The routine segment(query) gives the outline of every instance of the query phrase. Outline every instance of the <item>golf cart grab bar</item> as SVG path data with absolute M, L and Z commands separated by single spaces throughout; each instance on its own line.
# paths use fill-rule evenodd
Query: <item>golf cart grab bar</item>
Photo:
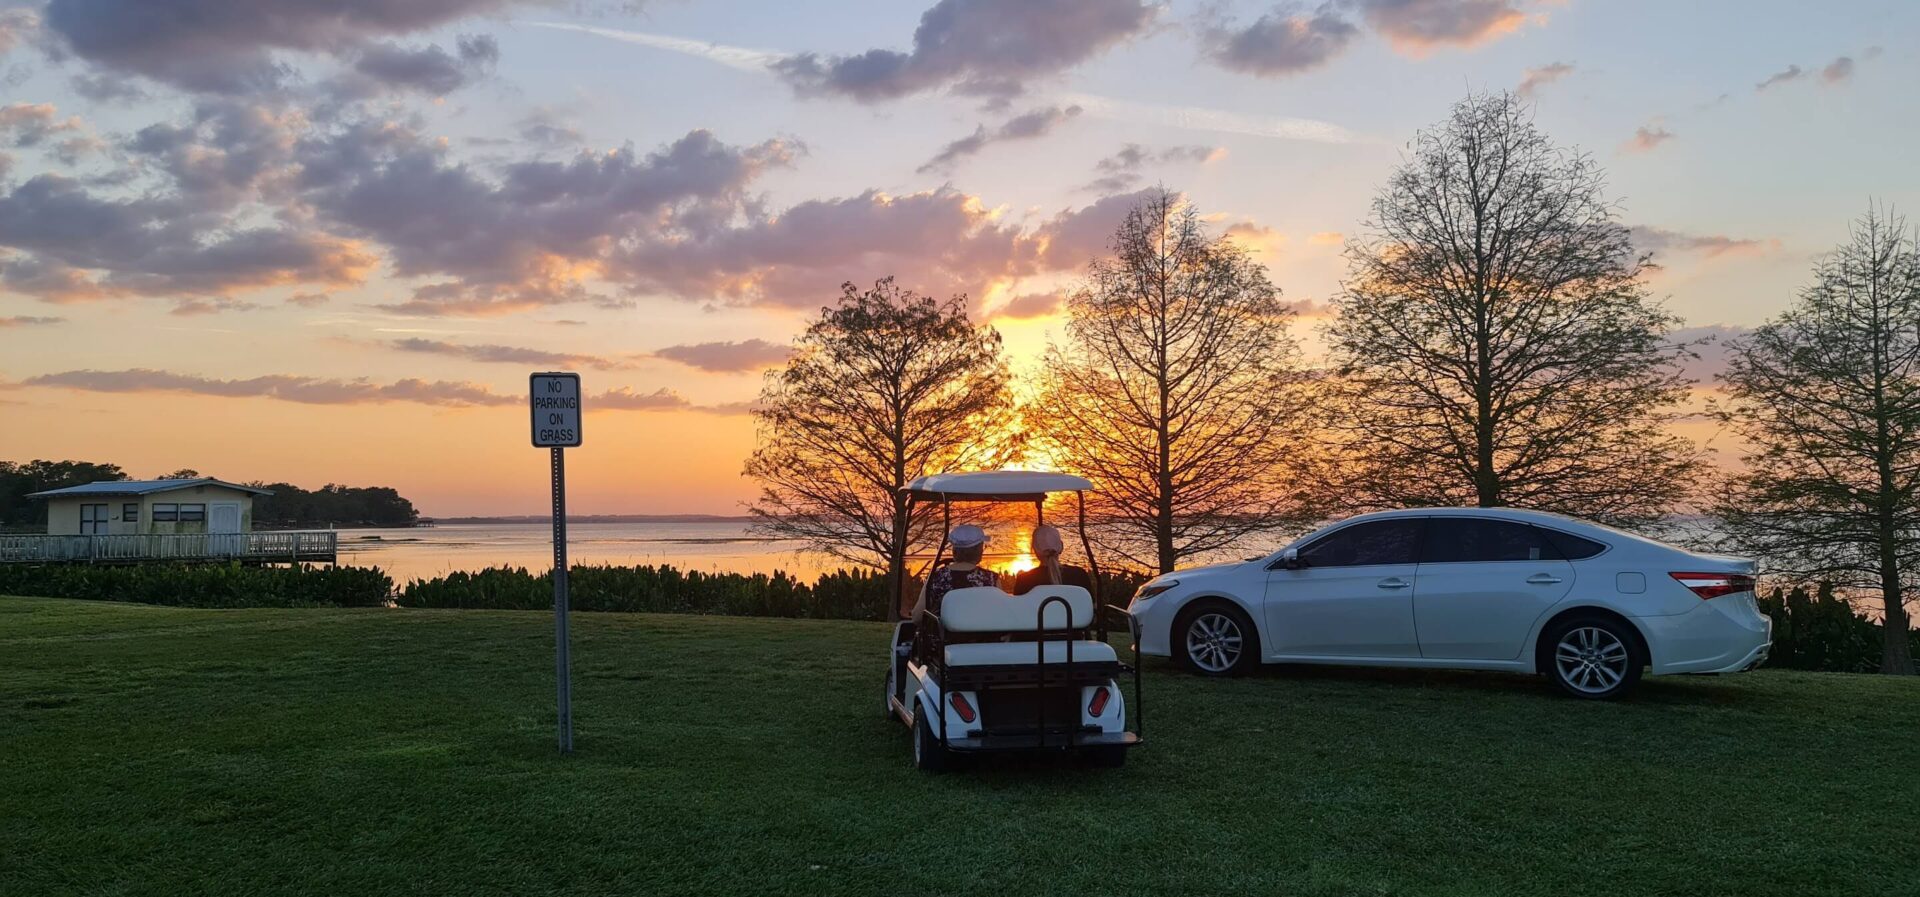
M 920 612 L 919 623 L 915 633 L 916 643 L 928 645 L 935 654 L 943 652 L 947 635 L 944 623 L 938 614 L 930 609 L 923 608 Z M 946 666 L 944 662 L 934 663 L 928 658 L 927 667 L 934 673 L 936 685 L 941 695 L 933 708 L 922 708 L 919 712 L 936 714 L 934 718 L 939 722 L 941 745 L 944 750 L 949 746 L 948 726 L 945 719 L 946 703 L 949 699 L 946 684 Z
M 1045 623 L 1046 611 L 1051 604 L 1058 602 L 1065 612 L 1062 632 L 1065 637 L 1065 661 L 1070 672 L 1074 663 L 1073 652 L 1074 640 L 1073 620 L 1074 615 L 1071 603 L 1062 595 L 1050 595 L 1040 602 L 1036 611 L 1036 675 L 1039 698 L 1037 702 L 1037 744 L 1044 749 L 1046 742 L 1046 713 L 1048 700 L 1045 653 L 1048 629 Z M 1065 682 L 1066 687 L 1073 688 L 1073 682 L 1070 675 Z M 1073 704 L 1078 708 L 1078 699 L 1076 695 Z M 1069 731 L 1069 745 L 1072 738 Z
M 1132 664 L 1122 665 L 1131 669 L 1134 686 L 1134 697 L 1131 706 L 1131 713 L 1136 734 L 1144 740 L 1144 710 L 1140 648 L 1140 634 L 1137 619 L 1126 609 L 1118 605 L 1104 604 L 1097 606 L 1099 612 L 1106 612 L 1118 615 L 1125 619 L 1131 640 Z

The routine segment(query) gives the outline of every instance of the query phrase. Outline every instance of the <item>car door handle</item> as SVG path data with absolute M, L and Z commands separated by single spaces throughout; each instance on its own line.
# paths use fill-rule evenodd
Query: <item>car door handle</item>
M 1548 574 L 1543 573 L 1533 575 L 1526 580 L 1527 583 L 1535 585 L 1551 585 L 1563 582 L 1561 578 Z
M 1409 587 L 1412 584 L 1398 577 L 1392 578 L 1384 579 L 1377 583 L 1378 587 L 1384 589 L 1401 589 Z

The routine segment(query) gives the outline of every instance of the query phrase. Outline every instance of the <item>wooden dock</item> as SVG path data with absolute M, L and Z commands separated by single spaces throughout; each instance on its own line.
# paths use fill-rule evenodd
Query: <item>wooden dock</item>
M 334 563 L 337 559 L 337 532 L 330 530 L 312 531 L 274 531 L 231 534 L 188 533 L 180 534 L 67 535 L 0 535 L 0 563 L 25 563 L 132 564 L 158 562 L 239 562 L 255 564 L 296 563 Z

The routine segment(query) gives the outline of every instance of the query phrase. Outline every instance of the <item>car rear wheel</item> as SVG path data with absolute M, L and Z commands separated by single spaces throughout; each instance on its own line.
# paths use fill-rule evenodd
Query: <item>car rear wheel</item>
M 915 768 L 925 772 L 936 773 L 944 771 L 950 766 L 951 755 L 941 743 L 939 737 L 931 731 L 932 727 L 926 721 L 926 708 L 922 705 L 915 714 L 912 728 L 913 742 L 913 761 Z
M 1247 673 L 1258 663 L 1258 635 L 1249 619 L 1237 607 L 1211 602 L 1185 610 L 1177 619 L 1172 639 L 1177 660 L 1193 672 L 1211 676 L 1232 676 Z
M 1614 699 L 1629 693 L 1640 680 L 1645 662 L 1636 636 L 1625 623 L 1600 616 L 1581 616 L 1557 623 L 1546 632 L 1542 640 L 1540 668 L 1563 692 L 1577 698 L 1596 700 Z

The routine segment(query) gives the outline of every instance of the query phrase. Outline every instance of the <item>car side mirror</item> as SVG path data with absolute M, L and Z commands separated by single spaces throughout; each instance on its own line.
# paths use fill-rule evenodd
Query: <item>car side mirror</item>
M 1280 566 L 1285 569 L 1292 570 L 1296 570 L 1304 568 L 1306 564 L 1300 560 L 1297 549 L 1289 549 L 1284 551 L 1281 557 Z

